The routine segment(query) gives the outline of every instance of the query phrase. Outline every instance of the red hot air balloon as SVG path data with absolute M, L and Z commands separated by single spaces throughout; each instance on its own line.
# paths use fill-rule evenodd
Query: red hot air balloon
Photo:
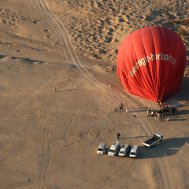
M 151 27 L 145 27 L 141 29 L 135 31 L 126 37 L 121 43 L 118 50 L 117 65 L 117 72 L 120 79 L 126 91 L 133 94 L 155 102 L 163 102 L 178 92 L 180 89 L 184 72 L 186 65 L 186 52 L 185 47 L 182 40 L 177 33 L 170 29 L 165 28 L 161 27 L 153 26 Z

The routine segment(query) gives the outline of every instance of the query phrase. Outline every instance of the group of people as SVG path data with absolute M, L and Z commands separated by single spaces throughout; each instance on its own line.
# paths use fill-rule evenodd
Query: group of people
M 119 108 L 120 110 L 124 110 L 124 105 L 125 104 L 121 103 Z M 136 117 L 136 113 L 134 111 L 133 116 Z M 128 112 L 127 106 L 126 108 L 125 106 L 125 111 Z

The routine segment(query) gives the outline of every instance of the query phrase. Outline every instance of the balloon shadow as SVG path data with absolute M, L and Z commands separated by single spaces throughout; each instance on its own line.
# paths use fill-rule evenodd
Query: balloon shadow
M 189 77 L 184 77 L 183 79 L 181 91 L 175 96 L 177 100 L 181 101 L 185 100 L 183 101 L 186 101 L 187 104 L 189 101 L 188 95 L 189 93 L 189 84 L 188 86 L 189 81 Z
M 175 114 L 178 115 L 189 115 L 189 110 L 180 110 Z
M 166 139 L 161 143 L 149 148 L 144 146 L 140 146 L 139 149 L 139 154 L 138 158 L 141 159 L 156 158 L 165 157 L 173 155 L 175 155 L 179 150 L 185 143 L 189 142 L 189 137 L 184 137 L 182 138 L 172 138 Z

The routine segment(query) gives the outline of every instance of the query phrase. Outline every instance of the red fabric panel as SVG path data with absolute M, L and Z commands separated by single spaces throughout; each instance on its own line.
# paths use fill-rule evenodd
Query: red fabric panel
M 117 65 L 117 72 L 120 79 L 122 83 L 124 88 L 129 92 L 133 94 L 156 102 L 160 101 L 163 102 L 167 99 L 172 96 L 179 91 L 181 85 L 184 72 L 186 65 L 186 51 L 182 40 L 177 33 L 169 29 L 161 27 L 153 26 L 151 27 L 146 27 L 133 32 L 124 39 L 121 43 L 118 50 Z

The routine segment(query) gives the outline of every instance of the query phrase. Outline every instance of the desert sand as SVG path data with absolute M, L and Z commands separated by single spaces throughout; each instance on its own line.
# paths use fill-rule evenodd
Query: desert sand
M 189 68 L 188 64 L 189 48 L 189 0 L 172 0 L 168 1 L 160 0 L 125 1 L 117 0 L 95 0 L 0 0 L 0 6 L 0 154 L 0 189 L 11 189 L 15 188 L 22 189 L 97 189 L 118 189 L 122 188 L 135 189 L 141 188 L 150 189 L 189 189 Z M 169 121 L 158 122 L 152 117 L 146 117 L 147 103 L 125 93 L 116 74 L 116 59 L 118 45 L 125 36 L 136 29 L 150 25 L 157 25 L 169 27 L 180 34 L 185 44 L 187 52 L 187 65 L 183 81 L 182 91 L 171 99 L 173 103 L 179 104 L 177 114 Z M 100 142 L 104 142 L 109 146 L 115 141 L 117 132 L 121 133 L 120 142 L 139 145 L 139 153 L 137 159 L 102 156 L 96 154 L 97 147 Z M 165 141 L 151 149 L 144 148 L 141 143 L 154 133 L 160 133 L 164 135 Z M 128 108 L 128 112 L 115 111 L 122 103 Z M 133 117 L 133 112 L 136 112 L 136 118 Z

